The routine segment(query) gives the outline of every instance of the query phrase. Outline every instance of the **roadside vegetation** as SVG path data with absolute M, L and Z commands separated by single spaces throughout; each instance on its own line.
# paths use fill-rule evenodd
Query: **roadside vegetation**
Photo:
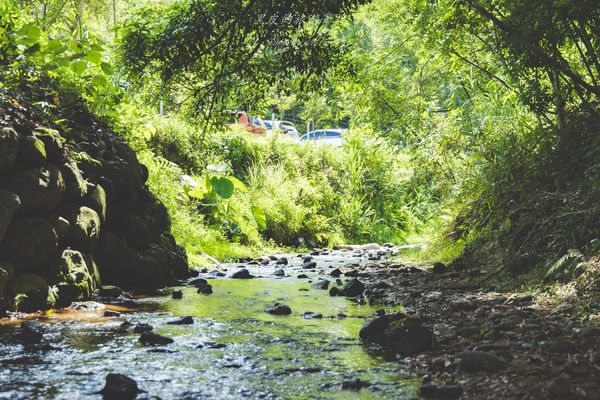
M 330 246 L 346 242 L 387 242 L 428 244 L 420 258 L 450 262 L 457 267 L 479 265 L 488 273 L 511 274 L 511 282 L 568 280 L 590 270 L 580 265 L 598 252 L 598 118 L 599 44 L 595 34 L 600 16 L 594 1 L 536 2 L 494 2 L 493 7 L 474 1 L 332 1 L 315 10 L 301 2 L 274 4 L 241 2 L 249 8 L 202 1 L 130 3 L 94 1 L 67 2 L 2 0 L 0 8 L 2 87 L 36 86 L 46 96 L 34 106 L 60 111 L 65 95 L 78 100 L 120 132 L 149 170 L 149 187 L 166 205 L 172 217 L 174 234 L 196 263 L 207 262 L 206 254 L 222 261 L 252 255 L 267 248 Z M 343 148 L 291 144 L 277 138 L 258 138 L 232 125 L 231 110 L 249 109 L 256 115 L 278 115 L 311 122 L 314 127 L 350 126 Z

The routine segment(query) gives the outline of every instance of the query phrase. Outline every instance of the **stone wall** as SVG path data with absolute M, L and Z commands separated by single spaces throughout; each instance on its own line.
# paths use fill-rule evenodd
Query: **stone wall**
M 149 172 L 138 161 L 134 152 L 108 128 L 91 120 L 84 129 L 75 127 L 61 131 L 22 120 L 11 125 L 3 124 L 0 135 L 0 295 L 4 306 L 26 311 L 65 306 L 74 301 L 88 298 L 100 284 L 111 284 L 129 288 L 153 288 L 162 287 L 191 275 L 186 255 L 170 233 L 170 220 L 167 210 L 149 191 L 145 184 Z M 2 121 L 16 119 L 5 117 Z

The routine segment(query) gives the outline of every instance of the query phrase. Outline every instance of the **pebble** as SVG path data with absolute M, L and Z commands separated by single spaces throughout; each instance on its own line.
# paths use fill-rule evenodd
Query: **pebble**
M 129 377 L 121 374 L 109 373 L 106 378 L 106 382 L 104 387 L 100 392 L 105 400 L 134 400 L 140 392 L 136 381 Z

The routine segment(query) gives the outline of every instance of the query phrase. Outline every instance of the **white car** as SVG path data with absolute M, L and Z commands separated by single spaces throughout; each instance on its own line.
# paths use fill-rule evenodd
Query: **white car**
M 326 145 L 331 145 L 335 147 L 343 147 L 343 137 L 344 129 L 319 129 L 307 133 L 300 137 L 300 140 L 305 143 L 309 143 L 313 144 L 318 147 Z
M 267 136 L 272 136 L 274 132 L 280 133 L 280 137 L 290 140 L 294 142 L 300 142 L 300 137 L 299 133 L 293 122 L 288 121 L 278 120 L 268 120 L 264 119 L 261 121 L 266 131 Z

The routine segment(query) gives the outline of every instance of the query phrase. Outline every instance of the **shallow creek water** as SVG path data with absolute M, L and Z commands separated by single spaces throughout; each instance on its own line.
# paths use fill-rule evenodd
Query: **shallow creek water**
M 102 317 L 102 312 L 56 312 L 35 316 L 46 325 L 45 345 L 21 344 L 17 337 L 20 321 L 4 321 L 0 326 L 0 399 L 75 399 L 100 398 L 97 392 L 102 388 L 106 374 L 112 372 L 125 374 L 137 380 L 140 388 L 147 391 L 138 398 L 159 397 L 163 399 L 230 399 L 253 398 L 385 399 L 412 398 L 417 378 L 404 371 L 400 364 L 369 353 L 358 341 L 358 333 L 366 318 L 372 316 L 380 307 L 356 304 L 344 297 L 330 297 L 327 291 L 312 288 L 308 280 L 295 278 L 299 271 L 292 265 L 285 268 L 290 277 L 270 278 L 274 266 L 249 268 L 258 279 L 241 280 L 220 278 L 210 280 L 214 293 L 210 295 L 197 294 L 194 288 L 184 287 L 182 300 L 171 300 L 170 289 L 162 295 L 137 298 L 135 306 L 115 318 Z M 124 321 L 152 324 L 155 332 L 172 338 L 176 341 L 168 346 L 146 347 L 138 343 L 139 335 L 119 326 Z M 265 313 L 264 309 L 275 302 L 281 302 L 291 306 L 292 314 L 288 316 L 276 316 Z M 359 391 L 341 390 L 341 383 L 355 378 L 367 381 L 372 385 Z M 349 262 L 352 256 L 342 254 L 334 258 L 330 256 L 319 261 L 328 265 L 322 271 Z M 181 316 L 193 316 L 194 325 L 169 325 L 165 324 Z M 302 314 L 307 311 L 323 313 L 323 319 L 304 319 Z M 319 270 L 309 274 L 314 282 Z M 342 312 L 347 318 L 337 318 Z

